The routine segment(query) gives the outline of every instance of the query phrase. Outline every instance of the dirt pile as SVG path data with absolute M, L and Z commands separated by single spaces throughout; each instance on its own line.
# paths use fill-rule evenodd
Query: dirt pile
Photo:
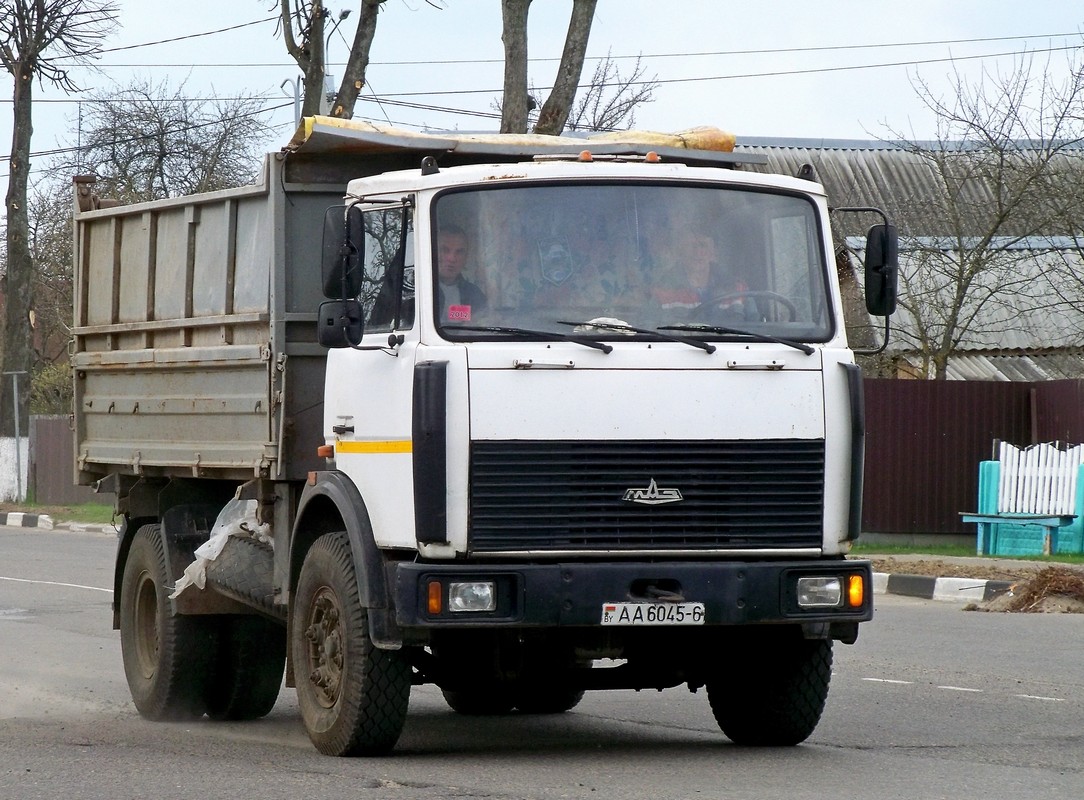
M 967 610 L 1034 613 L 1084 613 L 1084 575 L 1081 571 L 1063 567 L 1045 567 L 1030 577 L 1013 584 L 1006 592 L 984 603 L 967 605 Z

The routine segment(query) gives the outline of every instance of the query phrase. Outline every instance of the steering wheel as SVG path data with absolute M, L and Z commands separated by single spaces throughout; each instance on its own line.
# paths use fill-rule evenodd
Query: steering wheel
M 720 311 L 720 306 L 725 303 L 730 304 L 737 300 L 751 299 L 756 300 L 764 299 L 777 303 L 785 308 L 788 314 L 790 323 L 797 321 L 798 311 L 794 303 L 784 295 L 769 290 L 747 291 L 730 292 L 719 295 L 694 307 L 690 312 L 689 317 L 694 320 L 702 320 L 709 316 L 712 311 Z

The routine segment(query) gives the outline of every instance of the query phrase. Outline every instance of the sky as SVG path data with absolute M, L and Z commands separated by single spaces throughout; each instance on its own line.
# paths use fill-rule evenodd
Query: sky
M 936 118 L 919 100 L 914 83 L 923 80 L 938 94 L 951 97 L 953 73 L 973 82 L 984 72 L 1005 72 L 1029 53 L 1037 70 L 1067 75 L 1067 61 L 1084 42 L 1084 8 L 1078 0 L 1035 0 L 1025 5 L 994 0 L 913 0 L 905 4 L 876 0 L 763 0 L 746 4 L 724 0 L 598 0 L 583 77 L 590 76 L 597 59 L 610 54 L 626 75 L 639 54 L 646 77 L 659 80 L 652 101 L 637 110 L 636 128 L 665 132 L 712 124 L 743 137 L 796 137 L 818 139 L 933 139 Z M 230 97 L 241 91 L 262 95 L 276 132 L 267 149 L 277 150 L 294 130 L 294 87 L 299 74 L 276 33 L 272 0 L 118 0 L 121 26 L 109 37 L 96 69 L 74 68 L 71 75 L 84 92 L 70 95 L 48 85 L 35 85 L 33 153 L 76 145 L 80 96 L 124 86 L 134 78 L 185 86 L 187 95 Z M 365 89 L 354 116 L 411 129 L 495 130 L 494 105 L 503 82 L 500 0 L 386 0 L 378 23 Z M 552 83 L 567 27 L 572 0 L 533 0 L 529 20 L 530 84 L 543 90 Z M 326 0 L 334 19 L 343 8 L 354 11 L 329 38 L 331 73 L 339 77 L 356 24 L 360 0 Z M 12 126 L 9 76 L 0 100 L 0 191 L 6 191 Z M 32 178 L 48 159 L 32 155 Z

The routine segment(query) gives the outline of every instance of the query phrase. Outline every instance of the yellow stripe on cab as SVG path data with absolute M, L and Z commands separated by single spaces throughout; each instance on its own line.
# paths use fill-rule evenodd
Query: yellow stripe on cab
M 374 441 L 336 441 L 335 448 L 338 453 L 357 454 L 408 453 L 412 453 L 412 440 L 406 439 L 404 440 Z

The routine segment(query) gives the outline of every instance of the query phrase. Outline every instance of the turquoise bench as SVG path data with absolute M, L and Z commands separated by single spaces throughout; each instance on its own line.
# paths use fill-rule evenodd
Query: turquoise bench
M 1002 464 L 997 461 L 984 461 L 979 464 L 979 505 L 977 513 L 963 512 L 960 517 L 964 522 L 978 524 L 976 550 L 979 555 L 1046 555 L 1062 553 L 1084 553 L 1084 518 L 1079 514 L 1084 505 L 1084 465 L 1079 466 L 1075 490 L 1074 514 L 1050 513 L 1021 513 L 1003 512 L 998 509 L 999 488 Z

